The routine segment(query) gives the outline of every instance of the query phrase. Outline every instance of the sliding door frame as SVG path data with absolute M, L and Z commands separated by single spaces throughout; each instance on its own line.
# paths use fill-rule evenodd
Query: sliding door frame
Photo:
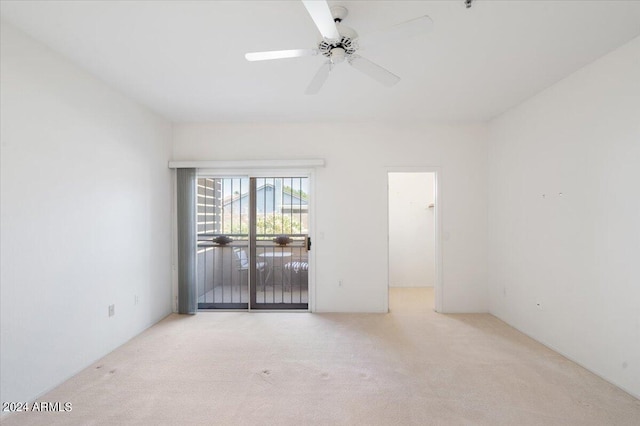
M 255 308 L 255 296 L 254 292 L 256 283 L 254 273 L 249 275 L 249 284 L 250 298 L 248 311 L 265 312 L 314 312 L 316 307 L 315 253 L 315 237 L 315 169 L 281 168 L 262 168 L 256 169 L 234 168 L 217 167 L 212 169 L 208 168 L 200 168 L 196 170 L 196 179 L 201 178 L 248 178 L 250 183 L 250 191 L 255 191 L 255 178 L 263 178 L 282 177 L 309 178 L 308 227 L 308 234 L 312 244 L 311 248 L 308 253 L 308 298 L 307 309 L 286 309 L 286 304 L 282 304 L 282 310 L 279 306 L 272 308 Z M 249 242 L 255 237 L 255 214 L 251 214 L 249 226 Z M 250 265 L 256 265 L 256 252 L 255 245 L 249 244 L 249 259 Z M 236 309 L 243 312 L 248 310 L 244 309 Z

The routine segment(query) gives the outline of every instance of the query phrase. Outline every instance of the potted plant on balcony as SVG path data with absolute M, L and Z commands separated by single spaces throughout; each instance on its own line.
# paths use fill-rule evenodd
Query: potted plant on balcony
M 284 235 L 279 235 L 274 238 L 273 241 L 280 246 L 285 246 L 292 242 L 292 239 L 287 235 L 286 235 L 282 234 Z
M 225 235 L 219 235 L 213 239 L 213 242 L 221 246 L 227 245 L 229 243 L 233 241 L 233 239 Z

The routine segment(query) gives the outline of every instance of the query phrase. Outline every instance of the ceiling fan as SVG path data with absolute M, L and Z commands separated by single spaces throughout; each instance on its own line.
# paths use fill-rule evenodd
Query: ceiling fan
M 245 58 L 249 61 L 259 61 L 321 55 L 327 59 L 317 72 L 306 90 L 305 94 L 314 94 L 318 93 L 334 67 L 346 60 L 351 66 L 386 86 L 392 86 L 400 80 L 398 76 L 357 54 L 359 49 L 382 43 L 394 42 L 412 36 L 428 32 L 433 27 L 433 21 L 427 15 L 398 24 L 386 29 L 361 37 L 352 29 L 342 24 L 342 20 L 347 16 L 348 12 L 344 6 L 329 6 L 326 0 L 301 0 L 322 36 L 317 48 L 256 52 L 246 53 Z

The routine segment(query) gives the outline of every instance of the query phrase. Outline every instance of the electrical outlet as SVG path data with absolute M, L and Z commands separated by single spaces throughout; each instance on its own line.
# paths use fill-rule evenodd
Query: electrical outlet
M 110 304 L 108 308 L 108 316 L 111 317 L 115 315 L 115 306 L 114 304 Z
M 536 305 L 537 308 L 542 311 L 543 309 L 544 311 L 544 309 L 541 302 L 537 302 Z
M 139 303 L 139 297 L 140 296 L 136 295 L 134 297 L 134 305 L 138 305 Z
M 338 286 L 341 287 L 343 286 L 343 280 L 339 280 L 338 282 Z

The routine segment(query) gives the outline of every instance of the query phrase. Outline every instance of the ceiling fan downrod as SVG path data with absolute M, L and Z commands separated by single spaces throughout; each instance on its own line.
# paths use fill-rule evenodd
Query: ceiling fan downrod
M 330 11 L 335 23 L 343 22 L 342 21 L 348 14 L 348 10 L 343 6 L 336 5 L 334 6 L 330 6 Z

